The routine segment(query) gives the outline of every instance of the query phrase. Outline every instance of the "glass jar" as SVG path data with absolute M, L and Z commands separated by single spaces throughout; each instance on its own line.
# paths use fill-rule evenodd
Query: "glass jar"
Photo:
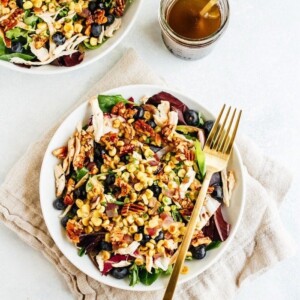
M 204 38 L 194 39 L 186 38 L 182 36 L 177 34 L 169 25 L 167 21 L 167 17 L 168 11 L 177 0 L 161 0 L 159 15 L 159 21 L 161 28 L 162 34 L 162 38 L 168 50 L 176 56 L 183 59 L 190 60 L 195 60 L 200 59 L 210 53 L 214 46 L 216 42 L 222 35 L 227 27 L 229 18 L 229 5 L 228 0 L 219 0 L 217 6 L 218 4 L 221 14 L 221 24 L 218 30 L 212 34 Z

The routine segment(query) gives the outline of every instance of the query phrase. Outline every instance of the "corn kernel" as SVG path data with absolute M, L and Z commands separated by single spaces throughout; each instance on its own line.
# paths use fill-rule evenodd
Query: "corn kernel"
M 174 224 L 170 224 L 169 229 L 168 227 L 168 231 L 172 234 L 175 234 L 178 229 L 178 226 Z
M 117 151 L 115 147 L 112 147 L 110 151 L 109 150 L 109 155 L 113 157 L 114 156 L 115 156 Z M 91 40 L 93 39 L 92 37 Z M 91 41 L 90 42 L 91 44 Z M 97 46 L 97 43 L 96 44 Z
M 10 13 L 10 8 L 6 7 L 2 9 L 2 14 L 5 15 Z
M 119 128 L 121 124 L 120 120 L 119 119 L 115 119 L 112 124 L 113 127 L 115 128 Z
M 146 120 L 150 120 L 152 116 L 150 112 L 149 111 L 145 111 L 144 113 L 144 117 Z
M 129 232 L 132 233 L 132 234 L 137 232 L 138 231 L 138 227 L 134 224 L 129 227 Z
M 144 152 L 144 156 L 147 158 L 153 157 L 154 153 L 150 148 L 146 149 Z
M 47 29 L 47 24 L 44 22 L 39 23 L 37 24 L 37 28 L 41 30 L 42 31 Z
M 162 201 L 163 204 L 166 205 L 171 205 L 172 203 L 172 202 L 171 198 L 167 197 L 168 196 L 163 196 Z
M 164 211 L 166 212 L 170 212 L 171 210 L 170 206 L 164 206 Z
M 135 264 L 139 266 L 143 265 L 144 263 L 144 259 L 141 257 L 135 259 Z
M 147 166 L 146 169 L 146 171 L 148 174 L 152 174 L 153 172 L 153 171 L 151 166 Z
M 143 235 L 140 233 L 135 233 L 134 238 L 135 241 L 141 241 L 143 239 Z
M 191 166 L 192 166 L 194 162 L 193 161 L 185 160 L 184 163 L 185 165 L 190 167 Z
M 75 12 L 77 13 L 81 13 L 82 11 L 82 5 L 79 3 L 75 3 L 74 8 Z
M 146 246 L 140 246 L 140 248 L 138 248 L 142 251 L 144 251 L 148 250 L 148 247 Z
M 105 206 L 102 206 L 98 209 L 100 213 L 103 213 L 105 210 Z
M 142 199 L 145 205 L 148 205 L 149 203 L 149 201 L 146 195 L 144 193 L 142 196 Z
M 139 192 L 140 191 L 143 189 L 143 185 L 141 183 L 137 183 L 134 185 L 134 189 Z
M 74 11 L 75 9 L 75 4 L 72 0 L 69 4 L 69 7 L 70 11 Z
M 92 213 L 92 216 L 96 218 L 100 218 L 100 212 L 98 210 L 94 210 Z
M 144 224 L 144 219 L 139 217 L 139 218 L 136 219 L 135 222 L 138 226 L 143 226 Z
M 25 1 L 23 4 L 23 8 L 26 9 L 31 9 L 33 7 L 33 3 L 30 1 Z
M 55 5 L 53 3 L 49 3 L 48 8 L 49 12 L 55 12 Z
M 179 230 L 181 235 L 183 235 L 187 232 L 186 231 L 187 228 L 183 226 L 183 228 L 182 226 Z
M 173 170 L 172 169 L 169 165 L 166 165 L 164 168 L 164 172 L 168 174 L 169 173 Z
M 84 204 L 82 200 L 81 199 L 77 199 L 75 202 L 76 206 L 79 208 L 81 208 L 83 205 Z
M 84 226 L 88 226 L 89 224 L 89 218 L 87 217 L 82 219 L 82 223 Z
M 121 244 L 121 248 L 127 248 L 128 247 L 128 243 L 125 242 Z
M 122 221 L 125 226 L 128 226 L 128 221 L 125 219 L 122 220 Z
M 100 254 L 103 260 L 105 261 L 110 259 L 111 255 L 109 251 L 103 250 L 102 250 Z
M 102 224 L 102 220 L 100 218 L 93 217 L 91 218 L 91 222 L 92 222 L 94 226 L 100 226 Z
M 131 163 L 132 164 L 128 164 L 127 167 L 128 172 L 132 173 L 136 170 L 136 166 L 135 165 Z
M 104 221 L 102 225 L 102 226 L 106 226 L 110 224 L 110 219 L 109 221 L 108 219 Z
M 130 201 L 133 202 L 137 199 L 137 194 L 135 193 L 131 193 L 130 196 Z
M 151 199 L 153 196 L 153 191 L 149 189 L 146 189 L 145 194 L 148 199 Z
M 127 226 L 123 226 L 122 231 L 122 232 L 125 236 L 126 233 L 127 235 L 129 231 Z
M 43 1 L 41 0 L 34 0 L 33 2 L 33 6 L 36 8 L 41 8 L 43 4 Z
M 84 217 L 83 216 L 82 212 L 79 208 L 77 211 L 77 216 L 80 218 Z
M 80 33 L 83 29 L 83 27 L 80 23 L 76 23 L 74 26 L 74 30 L 76 33 Z
M 156 251 L 154 249 L 150 249 L 148 253 L 149 256 L 151 257 L 155 255 Z
M 81 211 L 84 213 L 89 213 L 90 211 L 90 206 L 88 204 L 84 204 L 83 206 L 82 204 Z
M 162 247 L 164 243 L 164 242 L 163 238 L 162 240 L 159 240 L 157 244 L 157 247 Z
M 8 4 L 11 9 L 13 9 L 17 7 L 16 2 L 17 1 L 10 1 L 9 4 Z
M 107 173 L 109 171 L 109 167 L 108 166 L 103 164 L 101 167 L 101 173 Z
M 184 178 L 186 174 L 186 171 L 184 169 L 180 169 L 178 172 L 178 176 L 182 178 Z
M 110 233 L 106 233 L 105 236 L 105 240 L 106 242 L 110 242 Z
M 86 226 L 85 232 L 87 233 L 91 233 L 93 230 L 94 229 L 90 226 L 88 226 L 87 228 Z
M 189 271 L 189 270 L 188 266 L 185 266 L 185 264 L 182 268 L 180 273 L 184 275 L 188 273 Z
M 165 248 L 163 246 L 159 246 L 158 248 L 157 246 L 157 252 L 163 254 L 165 253 Z
M 156 245 L 156 241 L 154 239 L 150 239 L 152 240 L 148 241 L 154 245 Z

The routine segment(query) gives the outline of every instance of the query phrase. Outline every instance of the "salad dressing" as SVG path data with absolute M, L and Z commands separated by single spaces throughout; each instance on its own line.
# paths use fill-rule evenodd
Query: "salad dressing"
M 218 30 L 221 26 L 221 13 L 220 9 L 218 5 L 214 5 L 210 10 L 204 17 L 200 16 L 200 12 L 209 1 L 210 0 L 176 0 L 170 7 L 167 12 L 166 17 L 168 24 L 174 32 L 185 38 L 194 39 L 199 39 L 207 37 L 211 35 Z

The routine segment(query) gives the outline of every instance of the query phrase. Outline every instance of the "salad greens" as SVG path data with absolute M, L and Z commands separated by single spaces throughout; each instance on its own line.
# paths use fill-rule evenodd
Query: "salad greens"
M 213 241 L 207 246 L 206 247 L 206 251 L 207 251 L 218 248 L 221 244 L 223 242 L 219 241 Z
M 205 155 L 201 148 L 201 144 L 200 144 L 199 140 L 195 140 L 195 152 L 197 163 L 199 170 L 200 174 L 202 177 L 203 178 L 206 172 L 205 157 Z
M 76 180 L 78 181 L 84 177 L 89 171 L 89 170 L 84 167 L 76 171 Z
M 100 107 L 102 111 L 106 113 L 111 112 L 112 109 L 117 103 L 122 102 L 126 104 L 131 104 L 133 103 L 125 99 L 120 95 L 98 95 L 98 102 Z

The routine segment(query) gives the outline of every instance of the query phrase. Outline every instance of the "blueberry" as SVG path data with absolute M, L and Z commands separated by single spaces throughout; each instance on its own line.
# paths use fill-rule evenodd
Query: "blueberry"
M 67 215 L 63 217 L 60 222 L 61 222 L 61 225 L 65 228 L 69 219 L 71 218 L 69 217 L 71 216 Z
M 110 272 L 110 273 L 114 278 L 118 279 L 122 279 L 126 277 L 129 273 L 129 272 L 128 268 L 113 268 Z
M 135 120 L 142 119 L 144 116 L 144 110 L 141 106 L 137 106 L 133 108 L 137 111 L 136 112 L 133 117 L 134 117 Z
M 105 182 L 105 186 L 109 187 L 114 184 L 115 180 L 115 175 L 111 173 L 109 173 L 106 177 Z
M 160 187 L 157 185 L 153 184 L 150 188 L 149 186 L 150 191 L 151 189 L 154 195 L 154 197 L 158 198 L 161 193 L 162 190 L 161 187 Z
M 104 25 L 108 25 L 108 26 L 114 23 L 115 19 L 115 16 L 112 14 L 108 14 L 107 17 L 107 23 Z
M 88 9 L 92 12 L 94 12 L 97 8 L 97 2 L 95 1 L 90 1 L 88 5 Z
M 53 34 L 52 39 L 53 41 L 57 46 L 62 45 L 65 43 L 66 39 L 66 38 L 63 34 L 62 32 L 57 32 Z
M 145 235 L 144 233 L 142 240 L 141 239 L 140 244 L 144 246 L 145 244 L 151 240 L 151 237 L 149 235 Z
M 154 129 L 156 126 L 156 122 L 155 124 L 154 120 L 150 120 L 146 123 L 149 125 Z
M 111 251 L 112 251 L 112 245 L 109 243 L 104 241 L 100 241 L 99 247 L 100 245 L 100 250 Z
M 74 205 L 72 206 L 70 211 L 69 214 L 74 217 L 76 215 L 77 215 L 78 206 L 77 208 L 76 204 L 72 204 Z
M 58 210 L 62 210 L 66 208 L 66 205 L 64 203 L 63 198 L 57 198 L 53 203 L 54 208 Z
M 127 164 L 129 160 L 129 156 L 127 155 L 123 155 L 120 157 L 120 161 L 125 163 L 126 164 Z
M 95 162 L 97 166 L 98 167 L 102 165 L 103 163 L 103 155 L 107 153 L 106 152 L 104 148 L 100 144 L 95 142 L 94 145 L 94 150 Z
M 202 127 L 205 131 L 206 135 L 210 135 L 209 134 L 214 124 L 214 121 L 206 121 L 203 125 Z
M 223 190 L 221 186 L 217 185 L 213 187 L 215 188 L 214 189 L 211 195 L 212 197 L 220 202 L 222 202 L 223 198 Z
M 87 195 L 86 188 L 85 190 L 85 185 L 83 185 L 75 190 L 74 191 L 73 193 L 74 199 L 78 199 L 78 198 L 83 200 L 86 199 Z
M 138 229 L 137 233 L 142 233 L 143 235 L 144 231 L 144 226 L 139 226 Z
M 186 110 L 183 115 L 184 115 L 184 119 L 187 124 L 187 125 L 194 126 L 198 126 L 199 122 L 199 117 L 198 113 L 194 110 Z
M 19 8 L 23 8 L 23 6 L 24 0 L 16 0 L 16 3 Z
M 91 27 L 91 35 L 94 37 L 99 37 L 102 31 L 102 26 L 99 24 L 93 23 Z
M 19 41 L 13 41 L 11 47 L 11 51 L 15 53 L 22 53 L 23 49 L 23 46 L 21 42 Z
M 158 236 L 156 237 L 155 238 L 156 243 L 157 242 L 163 239 L 164 239 L 164 235 L 163 231 L 160 231 Z
M 98 9 L 105 10 L 106 8 L 105 3 L 101 1 L 99 1 L 97 5 L 98 7 Z
M 206 249 L 205 245 L 200 245 L 197 247 L 193 247 L 191 248 L 192 256 L 193 258 L 198 259 L 203 259 L 205 257 L 206 253 Z

